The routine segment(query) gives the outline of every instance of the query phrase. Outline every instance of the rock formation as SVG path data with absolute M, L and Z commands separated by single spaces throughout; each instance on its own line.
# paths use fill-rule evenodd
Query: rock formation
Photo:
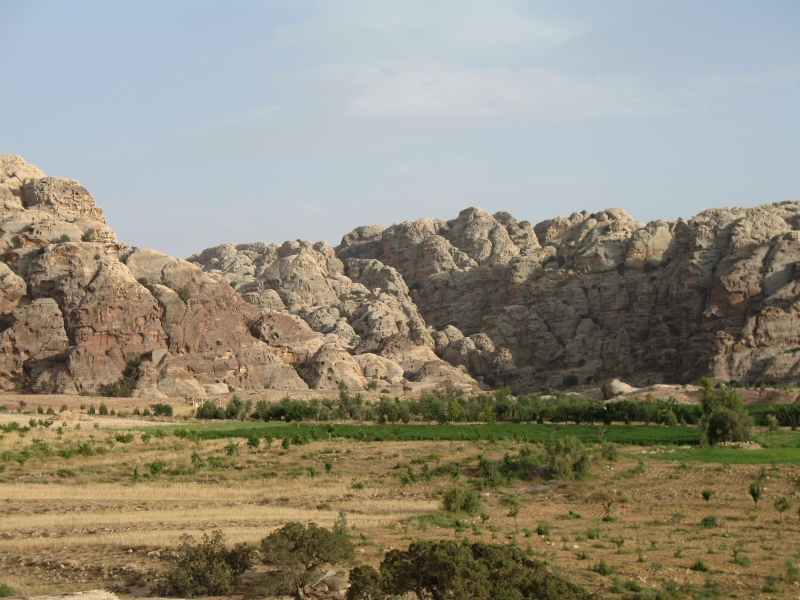
M 457 379 L 471 376 L 491 387 L 503 385 L 526 391 L 607 381 L 620 376 L 639 385 L 661 382 L 687 383 L 705 375 L 724 381 L 788 381 L 800 378 L 800 202 L 784 202 L 758 207 L 707 210 L 688 221 L 639 223 L 621 209 L 559 217 L 532 226 L 503 211 L 491 216 L 478 208 L 468 208 L 451 221 L 423 219 L 385 226 L 363 226 L 346 235 L 334 252 L 327 244 L 287 243 L 282 246 L 247 245 L 214 247 L 189 259 L 231 281 L 245 298 L 264 312 L 284 310 L 301 317 L 316 333 L 341 336 L 352 355 L 367 351 L 396 362 L 410 379 Z M 438 373 L 435 355 L 461 372 Z M 306 252 L 309 258 L 281 267 L 289 254 Z
M 451 385 L 471 390 L 509 385 L 517 392 L 607 382 L 619 377 L 640 387 L 656 382 L 687 383 L 705 375 L 723 381 L 797 381 L 800 372 L 800 202 L 783 202 L 758 207 L 708 210 L 687 221 L 638 223 L 621 209 L 559 217 L 534 225 L 503 212 L 490 215 L 478 208 L 468 208 L 451 221 L 423 219 L 389 226 L 363 226 L 344 236 L 338 248 L 323 242 L 227 244 L 204 250 L 185 261 L 119 243 L 90 194 L 76 181 L 47 176 L 18 156 L 0 156 L 0 387 L 52 392 L 104 392 L 121 382 L 127 367 L 136 366 L 134 395 L 147 398 L 216 394 L 228 389 L 335 389 L 343 382 L 352 390 Z
M 17 156 L 0 156 L 0 386 L 5 389 L 30 387 L 34 391 L 71 393 L 108 391 L 121 382 L 127 367 L 136 366 L 134 395 L 141 397 L 202 396 L 235 389 L 336 389 L 342 381 L 353 391 L 404 385 L 406 372 L 396 361 L 378 354 L 380 342 L 395 335 L 433 345 L 399 272 L 372 260 L 351 261 L 355 280 L 344 275 L 345 266 L 329 245 L 288 242 L 279 247 L 262 244 L 217 247 L 192 258 L 202 266 L 153 251 L 120 244 L 91 195 L 76 181 L 47 176 Z M 423 361 L 406 374 L 422 383 L 437 384 L 447 380 L 475 389 L 477 382 L 427 349 Z

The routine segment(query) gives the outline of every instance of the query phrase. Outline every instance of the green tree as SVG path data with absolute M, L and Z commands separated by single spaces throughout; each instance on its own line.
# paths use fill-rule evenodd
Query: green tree
M 347 596 L 348 600 L 381 600 L 386 597 L 396 597 L 411 593 L 419 600 L 430 598 L 454 600 L 522 600 L 529 598 L 552 600 L 590 598 L 589 594 L 582 588 L 550 572 L 543 564 L 530 560 L 519 548 L 476 543 L 471 545 L 449 541 L 412 543 L 407 551 L 393 550 L 387 553 L 380 567 L 380 574 L 369 567 L 362 567 L 354 579 L 351 575 L 351 586 Z
M 711 382 L 706 378 L 701 378 L 701 384 L 703 391 L 701 397 L 701 405 L 704 415 L 699 424 L 701 441 L 704 445 L 730 441 L 736 442 L 748 440 L 753 426 L 753 419 L 746 411 L 736 391 L 723 386 L 715 393 L 712 389 Z
M 232 550 L 226 550 L 223 533 L 217 529 L 211 536 L 204 534 L 201 542 L 197 543 L 192 536 L 183 536 L 181 545 L 171 560 L 171 567 L 165 574 L 162 581 L 153 589 L 155 593 L 162 596 L 188 598 L 200 596 L 216 596 L 230 594 L 235 588 L 239 576 L 252 566 L 252 548 L 240 543 Z
M 355 555 L 353 544 L 344 536 L 320 527 L 312 523 L 305 527 L 302 523 L 291 522 L 262 540 L 261 545 L 262 560 L 265 564 L 275 567 L 268 580 L 269 593 L 278 594 L 294 593 L 299 600 L 306 599 L 306 587 L 315 582 L 322 568 L 327 565 L 335 565 L 351 561 Z

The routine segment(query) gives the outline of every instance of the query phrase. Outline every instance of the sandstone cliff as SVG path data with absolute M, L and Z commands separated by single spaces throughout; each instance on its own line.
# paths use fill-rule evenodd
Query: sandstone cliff
M 642 386 L 658 382 L 687 383 L 705 375 L 724 381 L 797 381 L 800 374 L 800 202 L 784 202 L 752 208 L 709 209 L 688 221 L 639 223 L 621 209 L 559 217 L 532 226 L 503 211 L 492 216 L 477 208 L 466 209 L 451 221 L 423 219 L 390 226 L 363 226 L 344 236 L 339 246 L 287 243 L 282 246 L 228 245 L 210 249 L 188 259 L 232 282 L 246 299 L 266 311 L 287 311 L 302 318 L 315 332 L 346 336 L 351 355 L 365 350 L 393 360 L 419 377 L 445 378 L 433 363 L 420 365 L 433 354 L 491 387 L 509 385 L 518 392 L 594 383 L 620 377 Z M 301 251 L 309 256 L 299 269 L 279 266 L 283 256 Z
M 78 182 L 46 175 L 16 155 L 0 156 L 0 384 L 2 388 L 64 393 L 107 392 L 123 385 L 134 388 L 134 396 L 149 398 L 176 396 L 200 397 L 233 389 L 335 389 L 342 381 L 352 390 L 407 386 L 407 379 L 434 385 L 446 380 L 472 389 L 478 385 L 462 368 L 453 367 L 425 347 L 415 347 L 399 362 L 380 354 L 379 343 L 393 336 L 431 342 L 399 273 L 369 260 L 361 261 L 356 282 L 344 275 L 344 266 L 328 244 L 289 243 L 277 247 L 255 244 L 230 252 L 226 246 L 202 254 L 225 268 L 211 270 L 149 250 L 120 244 L 91 195 Z M 385 293 L 374 295 L 359 280 L 384 285 Z M 222 270 L 237 274 L 232 278 L 220 275 Z
M 351 390 L 374 389 L 392 391 L 448 383 L 466 389 L 509 385 L 519 392 L 621 379 L 642 385 L 659 382 L 685 383 L 706 375 L 725 381 L 796 381 L 800 374 L 800 202 L 704 211 L 689 221 L 638 223 L 621 209 L 559 217 L 534 225 L 503 212 L 492 215 L 471 207 L 449 221 L 424 219 L 392 225 L 358 227 L 335 248 L 324 242 L 227 244 L 202 251 L 186 261 L 119 243 L 90 194 L 75 181 L 48 176 L 17 156 L 0 156 L 0 388 L 30 388 L 35 391 L 102 392 L 124 383 L 139 397 L 202 396 L 230 389 L 334 389 L 343 381 Z

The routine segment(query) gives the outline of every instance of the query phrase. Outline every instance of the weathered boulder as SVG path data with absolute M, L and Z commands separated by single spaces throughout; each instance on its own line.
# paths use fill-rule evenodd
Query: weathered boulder
M 310 386 L 315 389 L 332 390 L 337 388 L 341 381 L 351 390 L 358 391 L 365 389 L 368 383 L 367 379 L 363 376 L 361 368 L 351 355 L 340 345 L 333 343 L 329 343 L 322 346 L 309 360 L 307 364 L 307 369 Z

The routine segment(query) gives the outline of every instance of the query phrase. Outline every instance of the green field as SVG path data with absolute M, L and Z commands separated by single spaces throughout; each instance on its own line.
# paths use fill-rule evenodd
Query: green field
M 729 464 L 800 464 L 800 449 L 792 448 L 774 448 L 759 450 L 746 450 L 731 448 L 711 448 L 677 449 L 672 453 L 655 455 L 654 458 L 665 460 L 676 460 L 686 462 L 699 462 Z
M 518 424 L 511 423 L 466 425 L 460 424 L 407 424 L 395 425 L 321 424 L 273 422 L 253 423 L 216 421 L 207 423 L 193 424 L 189 427 L 167 426 L 160 428 L 167 433 L 207 439 L 262 437 L 269 434 L 276 438 L 300 436 L 309 439 L 341 438 L 368 441 L 449 441 L 504 440 L 514 439 L 521 442 L 540 443 L 558 437 L 573 436 L 587 443 L 596 443 L 602 439 L 620 444 L 648 446 L 661 445 L 699 445 L 699 436 L 696 427 L 668 427 L 656 425 L 613 425 L 606 427 L 590 425 Z M 147 427 L 147 431 L 153 433 L 159 428 Z
M 509 423 L 464 425 L 460 424 L 404 424 L 396 425 L 263 422 L 213 421 L 206 423 L 196 423 L 186 427 L 178 426 L 148 427 L 142 428 L 151 433 L 162 432 L 167 434 L 204 440 L 271 436 L 276 439 L 320 440 L 338 438 L 366 441 L 485 441 L 515 440 L 521 442 L 539 443 L 566 436 L 573 436 L 586 443 L 598 443 L 601 439 L 623 445 L 672 447 L 669 453 L 654 454 L 656 459 L 731 464 L 800 464 L 800 433 L 787 431 L 758 433 L 754 439 L 765 447 L 761 450 L 746 450 L 724 447 L 700 448 L 698 430 L 692 426 L 667 427 L 658 425 L 612 425 L 607 427 L 588 425 L 518 424 Z

